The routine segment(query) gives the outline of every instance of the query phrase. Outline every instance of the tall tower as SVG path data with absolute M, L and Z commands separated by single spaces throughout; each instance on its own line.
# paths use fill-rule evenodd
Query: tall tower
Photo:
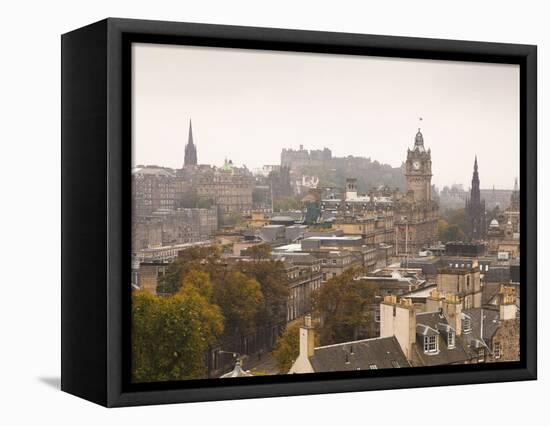
M 197 154 L 196 147 L 193 142 L 192 125 L 190 118 L 188 141 L 186 147 L 185 146 L 184 166 L 197 165 Z
M 406 171 L 405 173 L 407 192 L 412 192 L 414 197 L 414 201 L 418 203 L 429 203 L 431 200 L 431 180 L 432 176 L 431 165 L 431 149 L 426 150 L 424 146 L 423 136 L 419 128 L 415 138 L 414 149 L 407 149 Z
M 471 185 L 470 197 L 466 201 L 465 207 L 468 224 L 468 236 L 470 240 L 479 240 L 485 238 L 486 228 L 486 222 L 485 201 L 480 198 L 480 183 L 478 170 L 477 155 L 474 162 L 474 167 Z

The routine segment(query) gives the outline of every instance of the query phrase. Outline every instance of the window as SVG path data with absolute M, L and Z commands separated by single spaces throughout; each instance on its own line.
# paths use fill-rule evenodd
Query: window
M 424 339 L 424 352 L 427 353 L 432 353 L 437 352 L 438 348 L 437 335 L 433 335 L 431 336 L 425 336 Z
M 378 369 L 377 365 L 375 364 L 370 364 L 369 367 L 369 369 L 373 370 Z
M 500 359 L 502 355 L 502 349 L 501 344 L 500 342 L 496 342 L 495 341 L 493 350 L 494 354 L 494 358 L 496 359 Z
M 469 317 L 465 316 L 462 319 L 462 330 L 464 333 L 468 333 L 471 332 L 471 321 Z
M 376 323 L 379 323 L 380 321 L 380 309 L 375 309 L 374 318 Z
M 449 349 L 451 349 L 455 347 L 455 334 L 453 331 L 449 331 L 448 334 L 447 345 Z
M 392 360 L 391 363 L 393 368 L 400 368 L 400 367 L 399 363 L 395 360 Z
M 479 348 L 478 353 L 478 362 L 484 362 L 485 360 L 485 352 L 484 348 Z

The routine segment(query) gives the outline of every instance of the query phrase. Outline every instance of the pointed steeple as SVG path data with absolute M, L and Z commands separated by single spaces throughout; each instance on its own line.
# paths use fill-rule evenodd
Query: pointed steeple
M 514 186 L 513 191 L 517 191 L 515 192 L 519 191 L 518 178 L 516 177 L 514 182 Z
M 192 122 L 190 118 L 189 124 L 189 128 L 188 141 L 186 147 L 185 146 L 184 166 L 197 165 L 197 155 L 196 146 L 194 145 L 192 129 Z
M 192 121 L 190 118 L 189 125 L 189 131 L 188 140 L 188 144 L 193 145 L 194 145 L 193 140 L 192 125 Z
M 475 155 L 473 171 L 471 183 L 470 196 L 466 201 L 466 212 L 468 223 L 468 230 L 467 232 L 470 240 L 474 241 L 484 238 L 486 230 L 486 224 L 485 201 L 481 200 L 480 189 L 480 182 L 478 168 L 477 155 Z

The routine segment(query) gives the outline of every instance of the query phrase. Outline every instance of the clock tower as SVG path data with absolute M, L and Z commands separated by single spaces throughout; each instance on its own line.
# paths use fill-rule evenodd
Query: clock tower
M 415 138 L 414 148 L 407 150 L 406 170 L 405 172 L 407 193 L 412 193 L 415 202 L 420 203 L 429 203 L 431 200 L 431 180 L 432 176 L 431 165 L 431 151 L 425 149 L 424 145 L 423 136 L 419 128 Z

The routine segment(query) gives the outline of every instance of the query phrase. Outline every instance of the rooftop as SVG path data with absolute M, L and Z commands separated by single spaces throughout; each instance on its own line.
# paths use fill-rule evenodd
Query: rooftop
M 401 368 L 410 366 L 396 338 L 392 337 L 376 338 L 346 342 L 327 346 L 316 347 L 314 354 L 310 359 L 313 368 L 315 372 L 346 371 L 393 368 Z

